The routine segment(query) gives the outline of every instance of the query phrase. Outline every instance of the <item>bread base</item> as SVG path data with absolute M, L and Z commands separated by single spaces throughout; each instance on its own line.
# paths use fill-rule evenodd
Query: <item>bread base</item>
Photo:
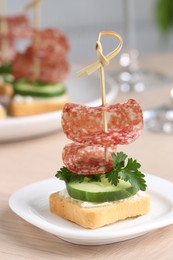
M 45 113 L 61 110 L 66 102 L 69 102 L 69 98 L 68 95 L 64 95 L 64 96 L 62 100 L 53 101 L 53 102 L 49 100 L 39 101 L 35 102 L 33 99 L 33 102 L 15 102 L 14 99 L 11 103 L 10 108 L 10 115 L 17 117 L 23 116 L 27 116 Z
M 14 91 L 13 90 L 13 86 L 9 83 L 5 84 L 5 83 L 2 85 L 0 85 L 0 95 L 5 96 L 12 97 Z
M 0 120 L 7 118 L 6 117 L 6 111 L 4 107 L 0 104 Z
M 71 221 L 85 228 L 95 229 L 127 218 L 131 217 L 135 217 L 149 213 L 150 203 L 149 195 L 145 194 L 141 196 L 140 195 L 136 195 L 130 198 L 106 204 L 102 206 L 96 206 L 84 207 L 80 205 L 77 200 L 74 200 L 70 198 L 61 196 L 59 192 L 57 192 L 50 195 L 49 199 L 50 211 L 55 214 L 63 218 Z

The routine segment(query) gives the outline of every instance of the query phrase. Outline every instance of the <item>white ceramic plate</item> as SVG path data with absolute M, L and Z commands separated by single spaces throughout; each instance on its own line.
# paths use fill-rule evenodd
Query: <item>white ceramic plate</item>
M 64 188 L 64 182 L 54 178 L 32 184 L 21 189 L 16 192 L 10 197 L 9 204 L 12 210 L 18 215 L 30 223 L 40 228 L 57 236 L 62 239 L 76 244 L 91 245 L 97 245 L 113 243 L 137 237 L 151 231 L 168 225 L 173 223 L 173 183 L 157 177 L 146 174 L 146 180 L 148 185 L 148 189 L 151 199 L 151 209 L 149 214 L 140 217 L 117 222 L 117 223 L 93 230 L 85 229 L 69 221 L 63 219 L 50 213 L 48 200 L 50 193 L 60 190 Z
M 9 118 L 0 121 L 0 142 L 4 142 L 18 140 L 38 136 L 56 131 L 61 128 L 61 114 L 62 110 L 57 112 L 54 112 L 43 114 L 31 116 L 16 118 Z M 75 103 L 88 105 L 89 106 L 96 106 L 101 105 L 100 82 L 99 77 L 94 74 L 86 77 L 78 78 L 76 76 L 76 72 L 84 66 L 73 64 L 71 66 L 71 71 L 66 81 L 65 82 L 71 101 Z M 111 103 L 115 98 L 117 94 L 117 87 L 115 83 L 112 79 L 107 76 L 106 79 L 106 97 L 107 103 Z

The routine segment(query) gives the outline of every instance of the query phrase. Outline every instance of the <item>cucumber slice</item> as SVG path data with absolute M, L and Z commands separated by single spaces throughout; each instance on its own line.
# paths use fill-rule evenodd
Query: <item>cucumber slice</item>
M 0 81 L 3 85 L 5 83 L 9 84 L 7 83 L 12 84 L 14 81 L 14 76 L 11 74 L 6 73 L 2 73 L 2 75 L 0 72 Z
M 15 93 L 24 96 L 44 97 L 54 97 L 59 96 L 65 93 L 66 92 L 65 87 L 62 83 L 48 83 L 36 81 L 31 83 L 26 81 L 27 80 L 20 80 L 15 82 L 14 87 Z
M 14 76 L 13 75 L 8 73 L 3 73 L 5 74 L 1 74 L 0 76 L 2 76 L 5 83 L 13 83 L 14 81 Z
M 111 184 L 106 181 L 102 182 L 92 182 L 86 181 L 81 183 L 77 182 L 72 182 L 66 183 L 66 186 L 68 193 L 72 198 L 84 201 L 91 202 L 101 203 L 103 202 L 116 201 L 122 199 L 128 198 L 128 197 L 132 196 L 138 192 L 138 189 L 134 187 L 128 182 L 126 182 L 122 180 L 121 179 L 117 186 Z

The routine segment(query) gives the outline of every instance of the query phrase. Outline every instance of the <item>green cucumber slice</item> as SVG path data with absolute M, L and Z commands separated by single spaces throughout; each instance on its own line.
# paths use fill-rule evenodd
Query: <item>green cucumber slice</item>
M 103 202 L 116 201 L 122 199 L 128 198 L 128 197 L 132 196 L 138 192 L 138 189 L 134 187 L 128 182 L 126 182 L 122 180 L 121 179 L 117 186 L 111 184 L 105 181 L 103 182 L 92 182 L 86 181 L 81 183 L 77 182 L 72 182 L 66 183 L 66 186 L 68 193 L 72 198 L 84 201 L 91 202 L 101 203 Z
M 59 96 L 65 93 L 66 92 L 65 87 L 62 83 L 48 83 L 36 81 L 34 82 L 28 82 L 25 80 L 20 80 L 15 82 L 14 87 L 15 93 L 24 96 L 44 97 L 54 97 Z
M 14 76 L 12 74 L 6 73 L 0 73 L 0 81 L 3 83 L 10 83 L 10 84 L 14 82 Z

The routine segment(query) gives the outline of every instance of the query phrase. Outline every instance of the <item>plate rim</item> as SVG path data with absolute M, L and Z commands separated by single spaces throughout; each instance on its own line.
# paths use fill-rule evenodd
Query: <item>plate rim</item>
M 14 206 L 14 200 L 15 196 L 19 194 L 24 190 L 30 189 L 33 185 L 39 185 L 45 183 L 49 181 L 50 182 L 56 179 L 55 177 L 43 180 L 27 185 L 20 189 L 19 189 L 10 196 L 9 201 L 9 205 L 12 210 L 19 216 L 26 221 L 39 228 L 57 236 L 61 238 L 67 238 L 71 241 L 80 237 L 81 240 L 88 239 L 94 240 L 97 239 L 101 242 L 110 239 L 116 239 L 123 238 L 128 239 L 129 236 L 139 235 L 164 227 L 168 225 L 173 224 L 173 199 L 171 200 L 172 204 L 171 210 L 166 214 L 153 222 L 139 224 L 135 227 L 129 227 L 124 230 L 116 230 L 116 233 L 114 230 L 107 232 L 104 231 L 104 237 L 99 236 L 103 229 L 101 228 L 95 230 L 81 229 L 77 230 L 75 234 L 73 230 L 68 230 L 68 228 L 57 226 L 55 224 L 48 222 L 44 219 L 40 222 L 40 217 L 37 215 L 35 215 L 35 219 L 33 222 L 32 216 L 27 217 L 20 212 Z M 149 174 L 145 174 L 146 177 L 152 180 L 153 178 L 160 182 L 164 182 L 165 185 L 169 185 L 173 186 L 173 183 L 160 177 L 153 175 Z M 59 180 L 57 181 L 63 183 L 63 181 Z M 45 221 L 47 225 L 44 226 Z M 173 195 L 173 190 L 172 193 Z

